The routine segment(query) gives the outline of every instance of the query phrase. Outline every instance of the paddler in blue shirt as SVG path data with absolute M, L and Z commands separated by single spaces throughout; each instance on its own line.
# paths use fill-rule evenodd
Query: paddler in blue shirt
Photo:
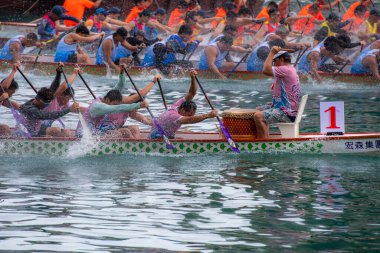
M 124 27 L 120 27 L 111 35 L 104 38 L 97 52 L 96 59 L 96 64 L 98 65 L 107 64 L 114 69 L 119 73 L 121 72 L 121 68 L 117 65 L 122 57 L 118 55 L 118 47 L 123 47 L 135 53 L 140 47 L 144 47 L 144 45 L 140 46 L 133 46 L 129 44 L 126 40 L 128 32 Z
M 372 74 L 373 77 L 380 81 L 380 76 L 379 72 L 380 64 L 380 40 L 378 40 L 374 42 L 364 50 L 362 52 L 352 65 L 351 72 L 353 74 Z
M 59 42 L 57 47 L 54 61 L 57 62 L 83 63 L 86 64 L 93 64 L 89 56 L 83 51 L 79 45 L 80 42 L 92 42 L 99 38 L 104 37 L 104 32 L 98 34 L 94 34 L 90 35 L 88 28 L 82 24 L 77 26 L 75 33 L 70 33 L 64 36 Z
M 170 65 L 174 64 L 178 66 L 179 65 L 182 67 L 192 67 L 192 64 L 190 62 L 180 61 L 176 59 L 176 53 L 179 53 L 185 55 L 192 50 L 196 43 L 190 42 L 190 40 L 193 32 L 191 27 L 188 25 L 182 25 L 179 30 L 178 34 L 174 34 L 170 36 L 164 41 L 157 42 L 148 48 L 141 66 L 146 67 L 156 66 L 163 74 L 168 75 L 170 72 Z
M 6 60 L 15 63 L 20 62 L 21 55 L 24 51 L 25 47 L 33 47 L 31 46 L 41 47 L 42 45 L 39 41 L 38 43 L 38 38 L 36 34 L 34 33 L 30 33 L 25 36 L 23 35 L 19 35 L 14 37 L 7 41 L 3 48 L 1 49 L 0 54 L 0 60 Z
M 229 52 L 230 51 L 234 51 L 243 53 L 247 53 L 253 51 L 250 48 L 246 49 L 242 47 L 238 46 L 233 46 L 233 38 L 229 36 L 223 36 L 218 42 L 210 43 L 203 51 L 199 63 L 199 70 L 205 70 L 209 69 L 223 79 L 227 78 L 219 71 L 222 67 L 231 68 L 235 67 L 235 62 L 223 62 Z

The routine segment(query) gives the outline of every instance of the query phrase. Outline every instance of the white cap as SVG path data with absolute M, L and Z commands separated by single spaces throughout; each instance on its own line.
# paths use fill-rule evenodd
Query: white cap
M 281 56 L 286 53 L 289 53 L 286 51 L 279 51 L 278 53 L 274 55 L 273 60 Z

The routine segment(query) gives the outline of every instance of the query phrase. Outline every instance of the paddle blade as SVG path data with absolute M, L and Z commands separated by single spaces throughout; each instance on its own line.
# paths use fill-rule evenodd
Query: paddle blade
M 224 135 L 225 136 L 228 143 L 233 151 L 237 153 L 240 153 L 240 151 L 237 147 L 235 143 L 232 138 L 227 129 L 221 121 L 222 120 L 218 119 L 220 127 L 221 130 Z
M 169 139 L 166 135 L 164 131 L 156 119 L 152 117 L 154 123 L 158 131 L 163 138 L 164 142 L 166 143 L 166 147 L 171 150 L 175 149 L 174 148 L 173 144 L 171 143 Z

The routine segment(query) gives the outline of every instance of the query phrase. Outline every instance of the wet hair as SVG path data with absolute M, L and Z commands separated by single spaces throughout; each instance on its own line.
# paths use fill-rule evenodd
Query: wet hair
M 197 106 L 195 102 L 191 101 L 185 101 L 179 106 L 178 110 L 184 109 L 186 112 L 190 112 L 192 110 L 196 111 L 197 110 Z
M 128 32 L 125 27 L 121 27 L 117 29 L 114 34 L 116 35 L 120 35 L 122 37 L 126 37 L 128 36 Z
M 140 3 L 144 1 L 142 0 L 134 0 L 136 6 L 139 2 Z
M 27 40 L 32 41 L 37 41 L 38 39 L 37 35 L 34 33 L 28 33 L 26 37 Z
M 19 87 L 18 83 L 13 79 L 12 79 L 11 83 L 8 89 L 12 89 L 17 90 Z M 0 83 L 1 86 L 5 80 L 4 78 Z
M 278 4 L 274 1 L 272 1 L 268 3 L 267 8 L 269 9 L 273 8 L 278 9 Z
M 340 41 L 335 37 L 333 36 L 331 36 L 327 38 L 326 39 L 324 42 L 324 45 L 325 49 L 335 54 L 338 54 L 342 52 L 342 48 L 339 43 Z
M 319 9 L 319 8 L 318 4 L 315 3 L 313 4 L 309 7 L 309 10 L 314 10 L 318 11 Z
M 219 42 L 224 44 L 227 45 L 232 45 L 233 43 L 233 38 L 230 36 L 226 35 L 222 37 L 219 41 Z
M 262 60 L 266 60 L 267 56 L 268 57 L 270 50 L 269 48 L 265 46 L 262 46 L 257 49 L 257 54 L 258 58 Z
M 238 29 L 234 26 L 230 24 L 229 24 L 225 26 L 224 31 L 225 32 L 231 32 L 229 33 L 233 32 L 236 32 L 237 30 Z
M 192 30 L 191 26 L 190 26 L 186 24 L 182 25 L 179 29 L 178 34 L 182 34 L 191 35 L 193 34 L 193 30 Z
M 68 88 L 61 94 L 64 96 L 70 96 L 72 95 L 70 94 L 75 95 L 75 92 L 73 88 L 71 87 L 69 88 Z
M 278 7 L 277 9 L 273 8 L 274 9 L 269 9 L 268 12 L 269 16 L 271 16 L 275 13 L 279 12 L 279 11 Z
M 121 102 L 122 100 L 122 95 L 120 91 L 118 90 L 112 89 L 114 90 L 110 90 L 104 97 L 104 99 L 108 99 L 112 102 L 114 101 Z
M 284 25 L 282 24 L 278 26 L 275 32 L 275 34 L 289 34 L 290 31 L 289 30 L 286 25 Z
M 350 44 L 351 44 L 351 40 L 349 36 L 346 34 L 338 34 L 336 37 L 338 41 L 339 46 L 343 48 L 349 48 Z
M 229 19 L 236 19 L 237 18 L 237 14 L 236 13 L 232 11 L 228 11 L 226 15 L 226 18 Z
M 90 32 L 87 27 L 83 24 L 81 24 L 77 26 L 75 33 L 81 33 L 87 35 L 91 34 L 90 33 Z
M 38 91 L 36 96 L 35 99 L 41 100 L 46 103 L 47 103 L 51 102 L 54 98 L 54 94 L 52 90 L 48 88 L 44 87 Z
M 225 10 L 230 11 L 236 9 L 236 5 L 231 1 L 226 1 L 224 5 Z
M 364 14 L 366 12 L 367 8 L 363 5 L 359 5 L 355 8 L 354 13 L 355 14 Z
M 196 13 L 197 12 L 192 11 L 190 12 L 189 12 L 186 14 L 185 21 L 187 24 L 189 21 L 193 21 L 196 22 L 196 17 L 195 19 Z
M 274 46 L 278 46 L 282 48 L 285 47 L 285 43 L 284 40 L 280 39 L 274 39 L 276 40 L 272 40 L 268 42 L 270 48 L 272 48 Z
M 245 7 L 241 7 L 238 13 L 239 17 L 241 15 L 250 15 L 250 11 L 249 8 Z
M 178 7 L 187 8 L 189 7 L 189 5 L 185 0 L 181 0 L 178 5 Z
M 144 17 L 142 16 L 149 17 L 151 16 L 151 12 L 149 10 L 145 9 L 138 14 L 139 16 L 140 17 Z

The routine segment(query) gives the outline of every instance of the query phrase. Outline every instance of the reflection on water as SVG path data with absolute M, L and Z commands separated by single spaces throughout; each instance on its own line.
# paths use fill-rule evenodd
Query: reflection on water
M 379 198 L 379 157 L 323 156 L 253 155 L 239 156 L 205 156 L 181 158 L 122 156 L 99 158 L 84 158 L 72 160 L 55 160 L 49 157 L 19 158 L 1 157 L 0 201 L 0 246 L 2 250 L 41 251 L 73 251 L 88 252 L 133 249 L 152 252 L 148 249 L 161 249 L 177 251 L 251 251 L 276 252 L 281 251 L 296 252 L 325 250 L 332 252 L 338 248 L 332 241 L 340 241 L 338 250 L 347 251 L 359 249 L 375 249 L 380 247 L 378 237 L 374 236 L 379 230 Z M 346 234 L 352 235 L 351 242 L 345 242 Z M 29 161 L 26 167 L 25 158 Z
M 379 156 L 335 156 L 259 155 L 196 156 L 184 157 L 118 156 L 97 158 L 17 157 L 0 157 L 0 249 L 6 252 L 12 250 L 40 252 L 44 251 L 99 252 L 124 251 L 159 252 L 168 251 L 235 252 L 330 252 L 375 251 L 379 249 L 380 217 L 380 191 Z M 310 94 L 301 125 L 302 131 L 319 131 L 319 101 L 345 101 L 347 131 L 379 131 L 380 115 L 378 109 L 380 91 L 375 87 L 351 87 L 346 84 L 327 84 L 321 85 L 308 84 L 303 86 L 303 93 Z M 251 108 L 271 100 L 270 80 L 248 82 L 201 80 L 216 108 L 223 110 L 234 107 Z M 162 81 L 166 98 L 170 104 L 185 94 L 189 86 L 189 78 Z M 96 77 L 85 75 L 87 81 L 97 95 L 102 95 L 117 82 L 117 78 Z M 148 96 L 153 114 L 157 115 L 164 110 L 159 91 L 156 86 Z M 21 77 L 16 75 L 21 87 L 14 97 L 15 101 L 24 102 L 35 95 Z M 74 82 L 77 100 L 87 106 L 91 96 L 79 80 Z M 215 131 L 215 122 L 207 121 L 184 128 L 195 131 Z M 30 75 L 30 79 L 38 87 L 48 86 L 52 78 Z M 1 107 L 0 123 L 15 124 L 9 111 Z M 199 93 L 196 98 L 200 114 L 209 110 L 205 100 Z M 76 127 L 78 116 L 71 114 L 63 118 L 67 126 Z M 140 87 L 149 82 L 153 76 L 135 77 L 136 84 Z

